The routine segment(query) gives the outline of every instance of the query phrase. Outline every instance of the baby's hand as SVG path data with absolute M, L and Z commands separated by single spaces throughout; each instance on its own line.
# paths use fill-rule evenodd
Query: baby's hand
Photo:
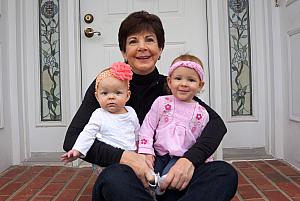
M 146 176 L 146 180 L 148 181 L 149 185 L 149 186 L 154 187 L 156 187 L 158 179 L 157 178 L 154 172 L 152 171 L 148 172 L 147 172 L 145 176 Z
M 153 169 L 154 165 L 155 157 L 154 156 L 149 154 L 145 154 L 145 160 L 149 168 L 151 168 L 153 171 L 154 167 Z
M 60 161 L 63 161 L 66 165 L 66 163 L 71 162 L 77 159 L 78 157 L 79 159 L 80 153 L 80 152 L 76 150 L 73 149 L 68 152 L 64 154 L 60 157 Z

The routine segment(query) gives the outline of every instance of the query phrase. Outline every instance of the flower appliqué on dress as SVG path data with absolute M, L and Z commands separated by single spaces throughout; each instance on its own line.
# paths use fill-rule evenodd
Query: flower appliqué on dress
M 170 104 L 166 104 L 165 107 L 166 110 L 171 110 L 171 105 Z
M 202 119 L 202 115 L 198 113 L 196 116 L 197 121 L 198 120 L 201 120 Z
M 141 139 L 140 142 L 140 144 L 147 144 L 148 141 L 145 139 Z
M 191 132 L 194 133 L 199 129 L 196 128 L 200 128 L 203 129 L 203 115 L 200 109 L 198 108 L 195 109 L 197 110 L 196 113 L 193 118 L 190 124 L 191 126 Z

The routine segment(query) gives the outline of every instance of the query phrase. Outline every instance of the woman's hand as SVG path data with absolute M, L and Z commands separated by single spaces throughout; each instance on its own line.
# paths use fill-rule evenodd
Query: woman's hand
M 149 154 L 145 154 L 145 159 L 148 166 L 150 168 L 153 170 L 154 170 L 154 165 L 155 157 L 153 155 Z
M 162 191 L 163 191 L 168 188 L 171 189 L 182 190 L 186 188 L 190 181 L 193 175 L 195 167 L 194 166 L 188 159 L 184 158 L 181 158 L 177 160 L 177 161 L 169 171 L 160 186 Z
M 137 176 L 142 182 L 145 188 L 148 188 L 149 186 L 148 182 L 146 178 L 146 175 L 150 174 L 152 171 L 148 166 L 146 162 L 145 155 L 134 153 L 136 152 L 128 151 L 124 151 L 120 161 L 120 164 L 125 164 L 131 167 Z

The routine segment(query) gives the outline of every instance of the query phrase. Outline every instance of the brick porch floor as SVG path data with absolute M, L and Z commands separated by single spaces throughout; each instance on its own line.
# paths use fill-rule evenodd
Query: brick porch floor
M 75 168 L 63 166 L 12 166 L 0 174 L 0 201 L 5 200 L 26 201 L 24 200 L 43 201 L 51 200 L 62 201 L 87 201 L 91 200 L 91 191 L 96 178 L 89 167 Z M 300 201 L 300 172 L 284 162 L 279 160 L 261 160 L 257 161 L 247 161 L 233 162 L 234 167 L 236 168 L 239 174 L 239 181 L 238 192 L 232 201 L 261 201 L 265 200 L 276 201 L 285 201 L 287 200 Z

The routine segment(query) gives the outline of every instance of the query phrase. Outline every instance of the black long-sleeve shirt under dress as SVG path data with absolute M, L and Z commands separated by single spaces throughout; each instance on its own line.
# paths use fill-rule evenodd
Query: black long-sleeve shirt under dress
M 170 91 L 167 86 L 165 75 L 160 75 L 156 68 L 153 72 L 147 75 L 141 75 L 133 74 L 133 78 L 130 83 L 131 96 L 126 105 L 130 106 L 134 108 L 141 124 L 155 99 L 159 96 L 170 94 Z M 182 156 L 188 159 L 194 164 L 195 168 L 200 164 L 204 163 L 206 159 L 214 153 L 227 131 L 223 121 L 219 115 L 212 109 L 198 98 L 193 98 L 200 103 L 199 104 L 206 108 L 206 109 L 209 114 L 209 121 L 194 145 Z M 93 112 L 100 107 L 94 95 L 95 89 L 95 79 L 87 90 L 81 105 L 72 120 L 67 130 L 64 142 L 63 149 L 67 151 L 71 150 L 78 136 L 88 122 Z M 124 150 L 112 146 L 100 141 L 96 140 L 83 160 L 95 164 L 97 164 L 104 167 L 115 163 L 119 163 Z

